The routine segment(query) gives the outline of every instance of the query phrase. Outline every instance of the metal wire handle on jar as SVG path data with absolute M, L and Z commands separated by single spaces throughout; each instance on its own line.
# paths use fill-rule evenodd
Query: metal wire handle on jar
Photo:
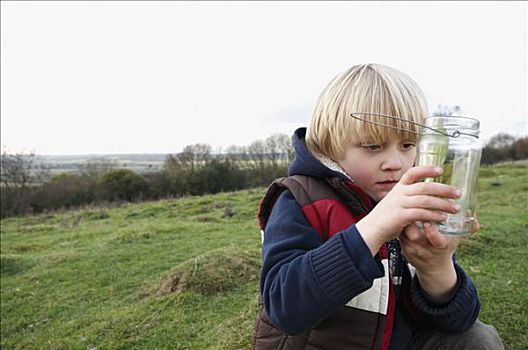
M 475 136 L 467 133 L 460 132 L 459 130 L 456 130 L 452 133 L 447 133 L 420 123 L 407 120 L 403 120 L 402 118 L 390 115 L 378 113 L 364 112 L 354 112 L 349 115 L 353 118 L 361 121 L 394 129 L 408 132 L 420 135 L 423 134 L 407 129 L 387 124 L 380 123 L 355 116 L 360 114 L 365 115 L 371 115 L 384 117 L 388 118 L 395 119 L 419 126 L 449 137 L 456 138 L 463 134 L 466 135 Z

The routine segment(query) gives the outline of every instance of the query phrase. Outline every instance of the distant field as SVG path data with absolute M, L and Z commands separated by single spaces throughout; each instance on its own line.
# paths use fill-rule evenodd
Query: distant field
M 123 168 L 132 170 L 138 173 L 144 173 L 148 172 L 159 171 L 163 165 L 166 154 L 115 154 L 99 155 L 96 154 L 92 155 L 76 155 L 38 156 L 49 166 L 51 175 L 55 175 L 66 172 L 78 172 L 80 166 L 90 161 L 103 159 L 107 161 L 113 162 L 116 168 Z
M 230 193 L 126 205 L 110 208 L 94 208 L 22 218 L 1 220 L 1 349 L 248 349 L 255 317 L 260 263 L 260 236 L 255 214 L 265 188 Z M 528 168 L 521 166 L 497 166 L 481 169 L 478 213 L 482 228 L 478 234 L 464 242 L 458 253 L 459 261 L 478 286 L 483 306 L 480 318 L 485 322 L 495 324 L 505 342 L 506 349 L 525 349 L 528 342 L 528 301 L 526 251 L 528 247 Z

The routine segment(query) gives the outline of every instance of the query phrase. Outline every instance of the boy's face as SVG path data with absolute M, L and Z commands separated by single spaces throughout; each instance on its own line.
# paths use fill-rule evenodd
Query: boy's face
M 416 150 L 416 142 L 402 139 L 395 136 L 381 144 L 371 143 L 367 144 L 355 143 L 351 143 L 347 148 L 343 159 L 338 162 L 350 177 L 369 195 L 375 200 L 379 201 L 384 198 L 387 194 L 396 184 L 407 170 L 414 165 Z

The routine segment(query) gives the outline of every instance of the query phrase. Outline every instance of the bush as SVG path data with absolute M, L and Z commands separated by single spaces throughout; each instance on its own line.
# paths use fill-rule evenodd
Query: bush
M 528 137 L 524 137 L 516 138 L 510 134 L 500 133 L 490 139 L 483 149 L 482 154 L 482 164 L 489 165 L 506 161 L 528 159 Z
M 24 215 L 28 215 L 33 213 L 34 211 L 32 207 L 32 200 L 34 196 L 35 188 L 36 187 L 8 188 L 0 185 L 0 217 L 3 218 L 13 216 Z
M 222 160 L 213 159 L 207 165 L 196 170 L 186 174 L 189 192 L 194 195 L 211 194 L 221 192 L 232 191 L 244 188 L 246 184 L 244 172 L 238 168 L 228 159 Z
M 147 192 L 147 183 L 143 177 L 128 169 L 120 169 L 118 170 L 111 170 L 102 176 L 101 185 L 102 195 L 104 199 L 111 201 L 122 200 L 133 201 L 144 197 L 145 192 Z
M 34 206 L 37 212 L 47 209 L 57 209 L 62 207 L 69 208 L 91 203 L 96 200 L 97 190 L 97 186 L 96 182 L 89 178 L 78 174 L 68 173 L 64 173 L 54 176 L 51 180 L 44 184 L 36 194 L 34 201 Z

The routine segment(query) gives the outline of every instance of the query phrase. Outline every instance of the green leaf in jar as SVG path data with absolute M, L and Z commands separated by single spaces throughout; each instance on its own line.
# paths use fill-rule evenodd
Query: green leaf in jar
M 442 182 L 441 183 L 450 185 L 452 180 L 453 164 L 452 162 L 447 162 L 442 165 L 443 170 L 443 174 L 442 175 L 438 177 L 438 182 Z
M 419 165 L 430 165 L 438 167 L 442 167 L 444 170 L 444 174 L 440 176 L 432 178 L 427 178 L 423 181 L 428 182 L 442 182 L 447 176 L 451 177 L 451 172 L 448 166 L 450 164 L 444 164 L 446 160 L 448 154 L 448 150 L 449 140 L 447 135 L 445 135 L 445 130 L 443 122 L 440 118 L 435 118 L 432 127 L 440 132 L 435 132 L 435 136 L 431 137 L 432 141 L 428 147 L 427 158 L 426 162 Z M 446 174 L 447 171 L 450 174 Z

